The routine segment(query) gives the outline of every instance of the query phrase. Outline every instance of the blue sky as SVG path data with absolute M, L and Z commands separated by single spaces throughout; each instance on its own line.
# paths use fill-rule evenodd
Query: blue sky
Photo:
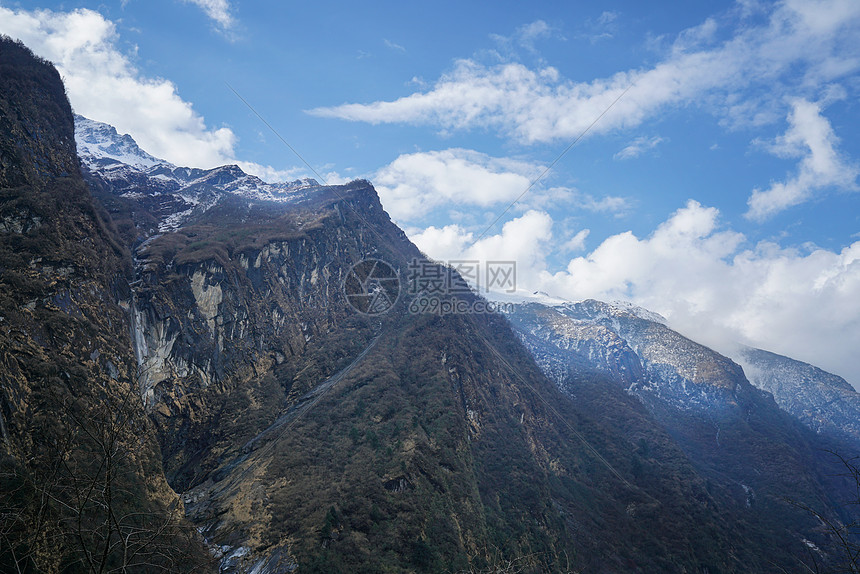
M 517 259 L 519 287 L 569 298 L 628 299 L 661 313 L 683 333 L 728 352 L 733 341 L 756 345 L 820 365 L 860 385 L 860 369 L 853 357 L 860 346 L 860 134 L 860 4 L 852 0 L 560 3 L 556 2 L 270 3 L 233 0 L 127 0 L 123 2 L 0 2 L 0 31 L 19 38 L 59 66 L 75 111 L 132 134 L 146 151 L 180 165 L 213 166 L 232 162 L 269 180 L 313 175 L 233 93 L 234 88 L 331 184 L 363 176 L 374 183 L 387 210 L 423 250 L 439 259 Z M 492 228 L 487 227 L 603 112 L 603 117 Z

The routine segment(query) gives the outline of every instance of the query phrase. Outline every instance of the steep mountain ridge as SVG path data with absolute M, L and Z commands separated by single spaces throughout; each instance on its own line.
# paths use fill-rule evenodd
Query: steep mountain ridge
M 795 416 L 815 432 L 845 443 L 850 451 L 860 451 L 860 394 L 844 379 L 809 364 L 763 350 L 746 347 L 740 350 L 739 359 L 749 379 L 755 386 L 772 394 L 781 408 Z
M 731 360 L 685 338 L 640 310 L 591 300 L 548 307 L 532 304 L 521 305 L 509 318 L 527 338 L 528 343 L 537 353 L 540 346 L 545 346 L 546 355 L 538 359 L 557 382 L 562 382 L 566 374 L 565 367 L 572 361 L 584 368 L 591 368 L 611 376 L 628 385 L 629 390 L 641 395 L 654 395 L 657 400 L 687 409 L 711 410 L 737 404 L 737 393 L 750 392 L 741 368 Z M 566 351 L 559 363 L 555 349 Z
M 0 36 L 2 43 L 2 60 L 0 64 L 0 75 L 4 91 L 0 100 L 0 131 L 3 135 L 0 145 L 0 188 L 14 188 L 20 186 L 41 187 L 57 177 L 76 176 L 79 172 L 70 107 L 66 98 L 64 87 L 55 68 L 45 61 L 36 60 L 40 65 L 34 65 L 34 56 L 27 50 L 4 36 Z
M 831 486 L 816 471 L 815 441 L 748 383 L 737 364 L 672 332 L 660 317 L 630 305 L 587 302 L 554 310 L 553 330 L 540 323 L 530 342 L 559 331 L 545 340 L 564 349 L 533 355 L 556 384 L 547 381 L 498 318 L 475 316 L 428 317 L 408 313 L 408 294 L 385 316 L 356 315 L 343 294 L 344 279 L 358 260 L 381 259 L 401 271 L 421 255 L 387 216 L 368 181 L 335 187 L 310 187 L 287 202 L 247 197 L 210 185 L 210 202 L 157 233 L 145 224 L 148 196 L 91 161 L 88 176 L 115 220 L 129 222 L 129 245 L 135 252 L 135 336 L 142 396 L 159 432 L 167 475 L 227 571 L 348 570 L 378 564 L 417 571 L 456 570 L 501 560 L 528 560 L 531 568 L 554 572 L 566 564 L 610 571 L 767 570 L 771 561 L 792 568 L 811 543 L 825 549 L 829 543 L 808 514 L 783 502 L 783 494 L 824 509 L 835 509 Z M 219 186 L 241 176 L 233 167 L 210 172 Z M 773 458 L 783 462 L 757 477 Z
M 169 168 L 175 167 L 168 162 L 159 159 L 142 150 L 131 136 L 127 134 L 119 134 L 113 126 L 74 114 L 76 150 L 83 163 L 89 168 L 103 167 L 109 170 L 111 166 L 128 167 L 142 171 L 158 166 Z
M 142 150 L 129 134 L 119 134 L 113 126 L 75 115 L 75 136 L 85 175 L 92 185 L 98 188 L 109 188 L 111 194 L 123 197 L 133 196 L 137 207 L 152 218 L 149 226 L 139 226 L 139 231 L 147 235 L 177 229 L 186 221 L 205 212 L 226 197 L 235 196 L 243 199 L 274 202 L 294 202 L 306 197 L 306 191 L 320 187 L 314 179 L 302 179 L 291 182 L 270 184 L 244 172 L 237 165 L 227 165 L 209 169 L 177 167 Z
M 710 495 L 690 465 L 629 457 L 638 445 L 630 436 L 580 412 L 544 378 L 500 318 L 477 316 L 426 316 L 410 314 L 403 294 L 389 314 L 373 318 L 355 313 L 343 294 L 343 282 L 353 264 L 367 258 L 381 259 L 401 271 L 421 255 L 386 215 L 373 188 L 365 181 L 344 186 L 311 188 L 298 200 L 286 203 L 235 197 L 221 191 L 210 208 L 189 214 L 175 229 L 151 236 L 144 223 L 125 233 L 135 254 L 135 336 L 142 394 L 159 433 L 167 474 L 227 571 L 276 571 L 296 566 L 311 571 L 348 570 L 378 564 L 415 571 L 457 570 L 514 559 L 540 571 L 560 571 L 564 564 L 598 566 L 606 571 L 681 570 L 708 564 L 716 571 L 729 571 L 742 562 L 760 564 L 752 547 L 733 548 L 733 525 L 714 511 L 728 501 L 723 494 Z M 146 195 L 108 178 L 98 166 L 88 173 L 115 219 L 134 223 L 148 209 Z M 684 457 L 667 436 L 649 428 L 657 450 L 676 462 Z M 643 464 L 655 472 L 640 486 L 632 470 Z M 664 508 L 679 509 L 669 525 Z
M 312 473 L 315 459 L 287 466 L 262 481 L 257 474 L 280 461 L 270 451 L 296 438 L 325 449 L 317 433 L 274 434 L 270 430 L 328 383 L 320 382 L 358 357 L 380 327 L 380 320 L 360 316 L 349 308 L 341 287 L 352 264 L 366 257 L 378 257 L 401 267 L 420 254 L 388 219 L 369 183 L 357 182 L 347 187 L 317 188 L 285 210 L 282 204 L 221 196 L 215 206 L 186 220 L 178 230 L 150 238 L 134 250 L 138 278 L 135 288 L 136 345 L 141 363 L 141 390 L 161 434 L 165 465 L 176 489 L 185 491 L 189 513 L 218 547 L 224 569 L 242 571 L 258 566 L 269 570 L 304 562 L 314 555 L 315 530 L 328 507 L 343 519 L 368 521 L 364 508 L 349 508 L 348 500 L 372 500 L 371 495 L 328 499 L 321 494 L 300 497 L 305 501 L 301 513 L 287 505 L 291 488 L 305 490 L 318 481 L 283 482 L 299 468 Z M 413 504 L 426 509 L 426 504 L 415 500 L 413 490 L 428 480 L 438 485 L 442 472 L 432 450 L 416 476 L 407 479 L 411 455 L 395 454 L 387 441 L 386 456 L 400 459 L 393 476 L 384 473 L 378 486 L 379 507 L 371 516 L 386 526 L 372 538 L 380 546 L 385 538 L 398 553 L 385 559 L 406 565 L 417 560 L 422 569 L 490 558 L 483 506 L 479 497 L 459 519 L 472 543 L 459 539 L 429 541 L 420 534 L 428 511 L 417 511 L 395 523 L 389 498 L 408 491 Z M 349 465 L 349 452 L 334 451 L 325 461 L 360 469 L 361 474 L 347 473 L 338 481 L 347 492 L 363 492 L 368 459 L 377 457 L 362 450 L 360 457 Z M 330 553 L 332 563 L 380 560 L 364 549 L 357 553 L 351 542 L 371 534 L 357 523 L 355 532 Z M 460 491 L 470 484 L 477 493 L 476 478 L 458 461 L 465 446 L 461 432 L 445 438 L 451 443 L 449 469 L 459 468 L 460 479 L 449 481 Z M 357 435 L 351 429 L 368 424 L 358 416 L 348 428 L 351 441 L 370 444 L 375 451 L 389 436 L 371 426 Z M 433 413 L 423 410 L 396 424 L 390 433 L 399 433 L 396 427 L 411 428 Z M 422 494 L 453 513 L 450 497 L 433 491 Z M 119 193 L 124 210 L 139 210 L 138 195 Z M 550 544 L 539 559 L 551 563 L 559 558 Z M 251 517 L 240 506 L 251 496 L 257 509 Z M 279 512 L 295 518 L 285 523 L 265 519 Z M 336 411 L 336 406 L 322 402 L 310 413 Z M 371 379 L 378 385 L 392 378 L 383 372 Z M 438 387 L 427 399 L 436 403 L 445 387 Z M 504 550 L 522 556 L 517 541 Z M 510 516 L 501 515 L 501 525 L 510 529 Z M 262 487 L 267 493 L 262 501 L 255 497 Z M 450 520 L 443 511 L 438 520 Z M 415 438 L 402 441 L 415 445 Z
M 738 365 L 744 370 L 743 376 L 756 388 L 771 394 L 782 410 L 794 416 L 813 431 L 843 443 L 850 453 L 860 447 L 857 421 L 860 416 L 860 394 L 844 379 L 811 365 L 778 354 L 739 345 L 733 355 L 734 361 L 725 356 L 717 360 L 723 367 L 713 364 L 705 368 L 701 358 L 714 355 L 710 349 L 694 343 L 670 329 L 664 317 L 628 303 L 587 301 L 575 303 L 559 299 L 534 297 L 522 301 L 538 303 L 554 310 L 545 312 L 543 318 L 522 326 L 536 349 L 542 345 L 538 342 L 544 340 L 569 352 L 559 360 L 553 352 L 536 353 L 543 370 L 559 383 L 563 383 L 569 365 L 573 360 L 581 370 L 593 369 L 611 376 L 635 394 L 643 392 L 642 385 L 651 378 L 659 381 L 658 387 L 664 394 L 667 383 L 682 380 L 679 406 L 692 407 L 689 389 L 682 382 L 700 383 L 707 372 L 718 381 L 739 380 Z M 522 312 L 513 315 L 515 321 L 521 321 Z M 726 367 L 726 359 L 735 365 Z M 572 319 L 566 322 L 561 316 Z
M 57 71 L 20 44 L 0 36 L 0 221 L 0 340 L 0 517 L 0 570 L 11 572 L 73 572 L 115 568 L 172 567 L 193 571 L 208 560 L 191 526 L 184 520 L 181 502 L 165 481 L 154 430 L 140 409 L 134 386 L 136 366 L 131 353 L 130 324 L 127 311 L 130 300 L 131 258 L 112 228 L 109 217 L 95 204 L 77 166 L 71 111 Z
M 567 395 L 603 411 L 611 407 L 606 401 L 620 404 L 619 391 L 636 398 L 647 411 L 650 425 L 664 429 L 702 478 L 725 489 L 737 501 L 747 507 L 735 520 L 762 525 L 768 522 L 780 523 L 790 531 L 804 520 L 785 500 L 793 500 L 820 509 L 832 509 L 834 520 L 852 521 L 852 517 L 841 501 L 849 499 L 851 484 L 833 478 L 842 472 L 825 450 L 838 450 L 841 445 L 814 435 L 792 416 L 780 410 L 770 395 L 752 387 L 738 364 L 674 332 L 662 322 L 656 322 L 620 306 L 589 300 L 548 306 L 535 303 L 518 304 L 508 318 L 540 366 Z M 816 529 L 808 522 L 793 551 L 786 544 L 783 551 L 799 553 L 803 539 L 810 540 Z

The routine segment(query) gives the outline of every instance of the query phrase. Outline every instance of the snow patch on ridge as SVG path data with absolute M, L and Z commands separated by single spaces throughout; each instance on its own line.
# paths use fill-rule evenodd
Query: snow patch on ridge
M 494 302 L 519 304 L 526 303 L 538 303 L 553 308 L 564 308 L 582 303 L 586 300 L 569 300 L 540 291 L 531 292 L 523 290 L 518 290 L 512 293 L 492 291 L 480 293 L 487 299 Z M 639 306 L 629 301 L 615 300 L 610 302 L 601 302 L 610 309 L 610 315 L 614 315 L 613 311 L 634 316 L 644 320 L 669 326 L 666 318 L 659 314 Z M 611 319 L 607 314 L 606 318 Z
M 79 115 L 75 115 L 75 137 L 79 155 L 87 166 L 91 167 L 97 164 L 113 163 L 118 162 L 139 169 L 146 169 L 161 165 L 173 167 L 168 162 L 154 157 L 141 149 L 129 134 L 119 134 L 113 126 L 92 120 Z
M 75 136 L 78 153 L 85 169 L 101 179 L 108 182 L 118 195 L 140 199 L 152 197 L 157 205 L 174 205 L 173 212 L 163 213 L 157 227 L 160 233 L 178 230 L 192 215 L 206 212 L 226 197 L 232 196 L 255 201 L 290 203 L 303 200 L 321 185 L 311 177 L 288 182 L 268 183 L 253 175 L 247 174 L 238 165 L 227 165 L 209 169 L 180 167 L 153 156 L 141 149 L 130 135 L 118 133 L 114 126 L 75 115 Z

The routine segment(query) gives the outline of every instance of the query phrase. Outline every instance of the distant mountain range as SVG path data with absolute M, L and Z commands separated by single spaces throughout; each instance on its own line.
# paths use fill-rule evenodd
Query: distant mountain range
M 860 443 L 860 396 L 853 386 L 840 377 L 803 362 L 773 353 L 753 348 L 743 348 L 737 358 L 750 381 L 758 388 L 771 393 L 781 408 L 793 415 L 817 433 L 851 443 L 855 451 Z
M 673 331 L 664 318 L 655 313 L 625 302 L 604 303 L 592 300 L 573 303 L 544 296 L 531 298 L 545 303 L 527 302 L 519 304 L 509 318 L 544 372 L 564 388 L 566 377 L 571 373 L 595 372 L 610 378 L 646 403 L 657 400 L 685 409 L 718 411 L 730 404 L 739 388 L 730 381 L 748 383 L 772 396 L 781 409 L 797 418 L 813 431 L 846 444 L 847 449 L 860 450 L 860 394 L 844 379 L 813 366 L 790 358 L 758 349 L 740 346 L 737 355 L 739 365 Z
M 857 490 L 828 451 L 856 453 L 856 394 L 839 378 L 780 356 L 747 349 L 741 365 L 675 332 L 657 315 L 631 305 L 595 301 L 519 303 L 508 313 L 415 313 L 407 270 L 419 266 L 436 277 L 449 274 L 457 289 L 440 297 L 475 304 L 478 300 L 458 275 L 425 258 L 388 216 L 369 181 L 325 187 L 312 180 L 270 185 L 232 165 L 206 170 L 173 166 L 148 154 L 110 126 L 72 115 L 56 70 L 19 44 L 0 38 L 0 516 L 0 570 L 59 572 L 89 570 L 247 572 L 768 572 L 837 567 L 842 559 L 840 541 L 819 517 L 840 528 L 857 519 L 857 508 L 845 504 Z M 380 313 L 355 308 L 350 289 L 377 290 L 399 283 L 400 291 Z

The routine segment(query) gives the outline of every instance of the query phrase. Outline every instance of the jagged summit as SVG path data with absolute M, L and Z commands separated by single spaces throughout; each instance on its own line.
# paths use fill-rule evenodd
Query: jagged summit
M 268 183 L 256 176 L 244 172 L 238 165 L 232 164 L 209 169 L 176 166 L 165 160 L 157 158 L 142 149 L 130 135 L 120 133 L 111 125 L 75 115 L 75 137 L 85 176 L 100 187 L 109 188 L 113 194 L 142 201 L 152 206 L 153 215 L 158 220 L 154 230 L 161 233 L 177 229 L 196 215 L 200 215 L 231 196 L 254 201 L 289 203 L 305 199 L 322 187 L 316 180 L 309 178 L 298 179 L 291 182 Z
M 79 155 L 87 167 L 93 170 L 119 164 L 123 164 L 140 170 L 144 170 L 157 166 L 176 167 L 166 161 L 159 159 L 142 150 L 131 136 L 127 134 L 119 134 L 113 126 L 75 114 L 74 118 L 75 126 L 75 138 Z

